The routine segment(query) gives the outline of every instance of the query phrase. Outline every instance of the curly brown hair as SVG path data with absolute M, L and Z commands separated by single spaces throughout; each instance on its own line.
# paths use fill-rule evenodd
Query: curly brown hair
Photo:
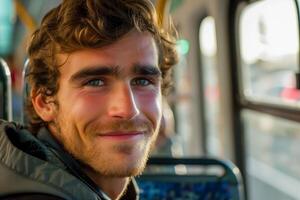
M 159 27 L 157 19 L 158 18 L 153 5 L 150 0 L 68 0 L 64 0 L 60 5 L 47 13 L 44 17 L 39 28 L 34 32 L 28 49 L 29 59 L 29 67 L 27 77 L 31 90 L 31 96 L 29 95 L 27 101 L 27 114 L 31 131 L 35 132 L 46 124 L 35 111 L 31 100 L 34 95 L 41 94 L 44 98 L 48 97 L 55 96 L 59 89 L 58 81 L 60 76 L 59 67 L 61 64 L 57 63 L 56 55 L 59 53 L 71 53 L 86 48 L 98 48 L 113 43 L 130 31 L 135 29 L 141 32 L 150 32 L 155 40 L 159 50 L 159 66 L 162 72 L 162 91 L 164 95 L 171 84 L 171 67 L 177 63 L 177 54 L 175 48 L 175 29 L 171 25 L 166 31 Z

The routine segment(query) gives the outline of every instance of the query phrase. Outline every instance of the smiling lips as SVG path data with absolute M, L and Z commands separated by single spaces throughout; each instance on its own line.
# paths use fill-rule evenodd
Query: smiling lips
M 136 132 L 111 132 L 103 134 L 98 135 L 99 137 L 104 138 L 110 139 L 123 140 L 131 139 L 144 134 L 144 132 L 134 131 Z

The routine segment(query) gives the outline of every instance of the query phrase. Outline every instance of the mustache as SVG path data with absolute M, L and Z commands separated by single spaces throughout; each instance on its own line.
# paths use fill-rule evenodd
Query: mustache
M 88 133 L 95 133 L 99 134 L 103 133 L 112 132 L 122 131 L 129 132 L 133 131 L 144 132 L 149 132 L 153 131 L 153 127 L 150 121 L 148 120 L 135 119 L 133 120 L 119 120 L 108 122 L 104 122 L 100 120 L 98 121 L 92 121 L 86 125 L 85 130 Z

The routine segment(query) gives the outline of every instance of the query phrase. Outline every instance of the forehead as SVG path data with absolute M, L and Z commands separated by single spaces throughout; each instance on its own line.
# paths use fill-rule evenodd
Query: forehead
M 83 67 L 100 66 L 116 66 L 127 67 L 135 65 L 147 65 L 158 66 L 158 51 L 156 43 L 153 37 L 150 33 L 146 32 L 131 31 L 121 38 L 115 42 L 109 45 L 100 48 L 94 49 L 85 49 L 74 52 L 70 54 L 62 54 L 58 55 L 58 59 L 59 63 L 63 63 L 60 69 L 61 74 L 63 74 L 71 71 L 75 71 Z

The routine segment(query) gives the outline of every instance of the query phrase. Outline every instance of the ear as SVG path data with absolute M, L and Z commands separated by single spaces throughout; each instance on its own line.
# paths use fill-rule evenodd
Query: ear
M 36 95 L 31 95 L 32 97 L 32 103 L 34 108 L 36 112 L 43 121 L 48 122 L 52 121 L 55 119 L 56 113 L 56 107 L 53 101 L 46 101 L 46 98 L 40 93 Z

